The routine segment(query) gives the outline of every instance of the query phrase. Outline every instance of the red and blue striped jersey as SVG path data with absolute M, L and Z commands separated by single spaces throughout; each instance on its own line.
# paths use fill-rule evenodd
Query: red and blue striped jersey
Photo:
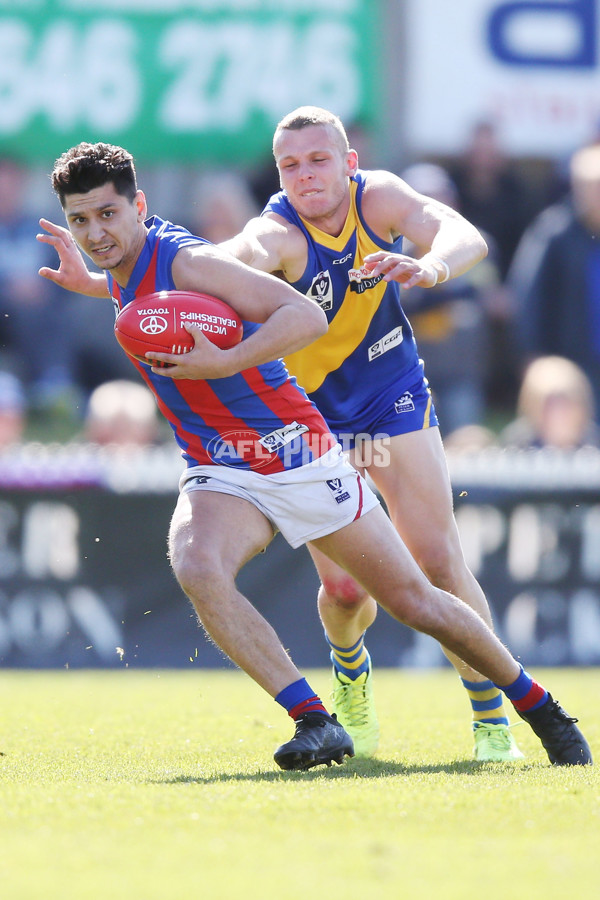
M 159 408 L 168 421 L 188 466 L 214 464 L 254 470 L 263 474 L 277 473 L 312 462 L 332 447 L 335 441 L 321 415 L 280 359 L 251 368 L 225 378 L 205 380 L 176 380 L 152 373 L 151 366 L 130 358 L 155 396 Z M 120 287 L 107 271 L 108 284 L 117 312 L 134 299 L 156 291 L 175 289 L 172 273 L 172 262 L 182 247 L 208 242 L 181 227 L 153 216 L 145 223 L 148 231 L 146 242 L 126 287 Z M 244 339 L 261 326 L 257 323 L 243 321 Z

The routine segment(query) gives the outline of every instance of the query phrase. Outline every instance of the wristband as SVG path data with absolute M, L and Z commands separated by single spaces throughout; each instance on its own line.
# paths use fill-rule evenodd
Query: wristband
M 443 268 L 444 272 L 443 276 L 441 279 L 436 269 L 437 276 L 436 284 L 442 284 L 449 280 L 450 276 L 450 269 L 446 261 L 442 260 L 440 257 L 429 254 L 429 260 L 436 263 Z

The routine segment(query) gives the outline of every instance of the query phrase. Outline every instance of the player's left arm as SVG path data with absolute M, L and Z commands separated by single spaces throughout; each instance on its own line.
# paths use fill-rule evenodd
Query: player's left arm
M 418 193 L 397 176 L 387 172 L 370 173 L 363 199 L 363 212 L 367 221 L 377 234 L 390 241 L 401 235 L 414 246 L 411 255 L 380 251 L 365 258 L 364 262 L 374 274 L 382 274 L 386 280 L 398 280 L 406 288 L 414 286 L 430 287 L 466 272 L 487 255 L 487 245 L 479 231 L 457 211 L 438 201 Z
M 225 377 L 294 352 L 313 342 L 327 331 L 327 319 L 317 303 L 306 297 L 277 277 L 251 268 L 214 245 L 198 245 L 180 250 L 173 263 L 172 274 L 177 289 L 202 292 L 218 297 L 228 303 L 245 320 L 261 323 L 262 327 L 233 347 L 225 350 L 217 347 L 208 340 L 199 326 L 191 323 L 185 326 L 194 338 L 195 348 L 185 354 L 170 354 L 150 353 L 151 357 L 171 364 L 172 368 L 153 368 L 154 373 L 174 378 L 201 379 Z

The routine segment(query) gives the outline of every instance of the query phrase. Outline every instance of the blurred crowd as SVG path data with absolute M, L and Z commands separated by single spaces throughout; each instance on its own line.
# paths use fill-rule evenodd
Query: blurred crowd
M 504 152 L 501 137 L 493 121 L 475 124 L 460 154 L 452 158 L 420 159 L 392 168 L 416 190 L 456 208 L 481 230 L 489 244 L 489 256 L 469 273 L 429 290 L 413 288 L 403 297 L 435 399 L 443 435 L 450 452 L 489 446 L 571 448 L 600 445 L 597 417 L 600 403 L 600 134 L 575 150 L 569 160 L 516 160 Z M 104 445 L 114 442 L 153 446 L 168 437 L 157 420 L 152 398 L 114 340 L 111 302 L 70 294 L 37 275 L 41 265 L 55 265 L 54 250 L 36 240 L 41 215 L 61 223 L 62 214 L 50 192 L 36 189 L 35 175 L 13 158 L 0 157 L 0 450 L 27 441 L 81 440 Z M 213 169 L 179 173 L 185 185 L 183 207 L 167 209 L 167 215 L 212 241 L 220 242 L 236 234 L 278 188 L 275 166 L 270 158 L 253 172 Z M 367 132 L 358 125 L 348 133 L 363 168 L 376 168 Z

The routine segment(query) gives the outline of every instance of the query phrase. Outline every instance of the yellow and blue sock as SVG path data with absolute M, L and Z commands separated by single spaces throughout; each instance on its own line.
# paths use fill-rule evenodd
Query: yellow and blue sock
M 364 644 L 364 640 L 365 634 L 363 633 L 357 642 L 351 647 L 339 647 L 333 644 L 325 634 L 325 636 L 330 648 L 330 658 L 335 670 L 350 679 L 355 680 L 370 668 L 370 656 Z
M 462 683 L 466 690 L 470 700 L 473 713 L 473 730 L 480 724 L 500 724 L 508 726 L 509 722 L 503 707 L 503 696 L 500 689 L 491 681 L 474 682 L 461 678 Z
M 329 715 L 321 700 L 314 692 L 303 677 L 287 686 L 274 698 L 276 702 L 286 709 L 290 717 L 295 720 L 305 713 L 310 712 L 315 712 Z
M 520 674 L 514 682 L 507 686 L 502 686 L 496 685 L 508 698 L 512 703 L 516 710 L 522 712 L 527 712 L 541 707 L 548 700 L 548 692 L 527 673 L 521 664 L 520 669 Z

